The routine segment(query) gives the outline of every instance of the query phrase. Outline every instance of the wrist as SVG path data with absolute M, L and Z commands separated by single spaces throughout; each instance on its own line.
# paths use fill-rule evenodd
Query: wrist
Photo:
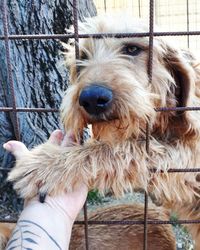
M 41 247 L 38 249 L 46 249 L 51 250 L 62 249 L 66 249 L 69 243 L 71 235 L 71 231 L 73 223 L 73 220 L 64 214 L 62 210 L 54 206 L 52 208 L 52 203 L 44 202 L 46 203 L 41 203 L 35 199 L 29 203 L 22 213 L 18 222 L 18 228 L 27 228 L 30 233 L 29 238 L 36 242 Z M 25 234 L 22 238 L 27 237 Z M 30 241 L 30 248 L 32 243 Z M 59 246 L 61 248 L 56 248 Z

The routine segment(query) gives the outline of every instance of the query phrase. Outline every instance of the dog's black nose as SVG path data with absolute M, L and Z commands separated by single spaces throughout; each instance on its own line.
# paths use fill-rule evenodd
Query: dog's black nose
M 90 85 L 92 86 L 88 86 L 83 89 L 79 97 L 79 102 L 80 106 L 84 106 L 83 107 L 87 112 L 88 113 L 92 115 L 99 115 L 99 114 L 104 112 L 110 107 L 112 102 L 113 96 L 112 90 L 106 87 L 97 85 Z

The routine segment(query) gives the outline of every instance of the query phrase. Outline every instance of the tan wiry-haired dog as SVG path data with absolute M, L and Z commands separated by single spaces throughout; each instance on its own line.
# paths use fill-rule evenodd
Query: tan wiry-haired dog
M 154 174 L 149 171 L 150 167 L 165 171 L 170 168 L 191 168 L 200 167 L 200 112 L 196 111 L 188 112 L 156 112 L 155 107 L 167 107 L 200 106 L 200 74 L 195 61 L 190 54 L 173 47 L 158 37 L 154 37 L 153 54 L 153 71 L 152 82 L 149 82 L 148 71 L 149 37 L 135 38 L 120 38 L 122 39 L 104 37 L 103 39 L 80 39 L 80 60 L 76 61 L 70 52 L 68 56 L 70 63 L 72 84 L 67 91 L 62 104 L 61 110 L 62 120 L 66 130 L 73 130 L 77 138 L 82 134 L 83 128 L 90 124 L 92 125 L 93 137 L 82 145 L 76 145 L 66 148 L 53 145 L 48 142 L 35 148 L 19 160 L 9 176 L 9 180 L 15 182 L 15 188 L 23 198 L 29 198 L 35 196 L 38 192 L 37 182 L 41 184 L 39 192 L 54 194 L 67 190 L 73 189 L 78 183 L 83 182 L 90 188 L 97 188 L 103 192 L 109 189 L 117 196 L 123 195 L 124 192 L 143 188 L 150 193 L 156 202 L 179 213 L 180 217 L 186 219 L 199 219 L 199 181 L 197 173 L 174 173 Z M 80 33 L 87 33 L 148 32 L 148 27 L 139 21 L 127 18 L 111 17 L 95 17 L 80 25 Z M 190 226 L 191 232 L 196 242 L 196 249 L 200 249 L 200 227 L 197 223 Z M 151 124 L 150 153 L 146 154 L 145 132 L 147 122 Z

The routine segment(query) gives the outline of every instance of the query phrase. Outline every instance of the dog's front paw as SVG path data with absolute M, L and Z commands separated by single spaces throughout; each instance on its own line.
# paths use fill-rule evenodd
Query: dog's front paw
M 36 150 L 30 151 L 29 151 L 23 143 L 18 141 L 9 141 L 3 145 L 4 149 L 5 149 L 10 152 L 15 156 L 16 160 L 16 164 L 14 168 L 11 171 L 8 176 L 8 180 L 14 183 L 14 186 L 16 190 L 20 193 L 22 197 L 26 198 L 30 198 L 37 194 L 37 187 L 38 185 L 34 178 L 36 175 L 37 169 L 37 165 L 33 162 L 34 154 L 33 152 Z
M 16 141 L 9 141 L 8 143 L 4 144 L 4 148 L 12 153 L 16 158 L 16 164 L 9 174 L 8 180 L 14 183 L 14 189 L 20 194 L 22 198 L 29 199 L 35 196 L 39 193 L 49 193 L 49 194 L 63 191 L 62 187 L 59 183 L 62 177 L 59 173 L 59 167 L 64 166 L 61 164 L 59 164 L 59 156 L 62 152 L 63 146 L 67 146 L 67 141 L 69 145 L 71 138 L 68 136 L 63 138 L 63 133 L 59 130 L 55 130 L 51 135 L 47 142 L 37 147 L 30 151 L 26 147 L 23 143 Z
M 35 149 L 27 152 L 20 157 L 20 159 L 17 159 L 15 167 L 11 170 L 8 176 L 8 181 L 9 181 L 13 182 L 13 186 L 15 190 L 19 193 L 21 197 L 25 199 L 29 199 L 37 195 L 40 187 L 42 183 L 42 177 L 40 176 L 39 169 L 41 165 L 41 163 L 39 157 L 36 161 L 35 156 Z
M 14 183 L 14 189 L 19 193 L 22 198 L 29 199 L 39 194 L 46 194 L 53 195 L 62 193 L 66 190 L 71 191 L 73 186 L 75 188 L 76 182 L 74 179 L 69 177 L 71 168 L 66 163 L 67 155 L 70 150 L 66 147 L 64 148 L 58 145 L 54 145 L 48 142 L 41 145 L 26 153 L 18 159 L 15 166 L 8 176 L 8 180 Z M 76 171 L 76 169 L 72 167 L 72 172 Z

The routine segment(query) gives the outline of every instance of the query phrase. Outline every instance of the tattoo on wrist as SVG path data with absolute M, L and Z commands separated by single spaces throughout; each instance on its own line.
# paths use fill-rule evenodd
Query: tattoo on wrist
M 62 249 L 57 242 L 43 227 L 36 223 L 32 221 L 28 220 L 19 220 L 14 231 L 13 232 L 11 237 L 7 245 L 6 250 L 22 250 L 20 249 L 27 250 L 34 250 L 38 249 L 41 238 L 44 238 L 47 245 L 47 247 L 52 247 L 49 249 L 53 249 L 58 250 L 56 249 L 62 250 Z

